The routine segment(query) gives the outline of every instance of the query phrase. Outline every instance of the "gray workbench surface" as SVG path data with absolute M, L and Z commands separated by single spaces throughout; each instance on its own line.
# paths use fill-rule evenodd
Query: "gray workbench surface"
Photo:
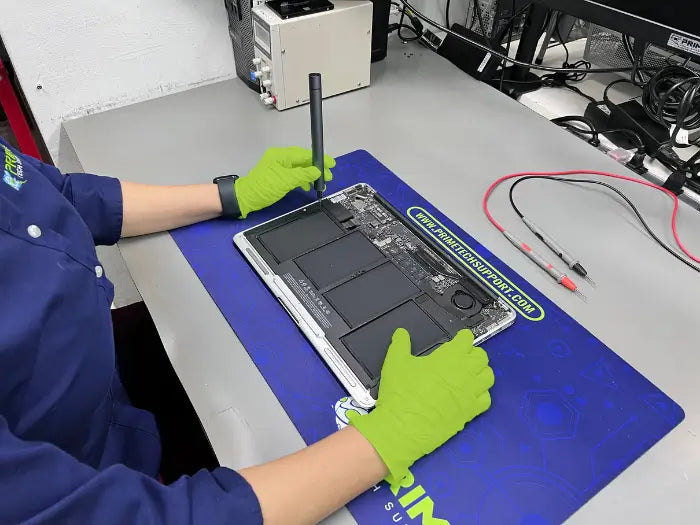
M 536 221 L 578 251 L 599 289 L 584 289 L 590 299 L 586 304 L 554 283 L 517 251 L 488 223 L 479 206 L 487 185 L 500 175 L 527 170 L 594 169 L 620 171 L 620 166 L 578 139 L 492 89 L 473 80 L 436 55 L 415 45 L 404 46 L 393 40 L 387 60 L 372 67 L 372 87 L 325 101 L 326 152 L 336 155 L 365 148 L 535 286 L 684 407 L 688 418 L 571 518 L 570 523 L 690 523 L 700 515 L 700 343 L 699 275 L 670 257 L 650 240 L 627 209 L 611 196 L 595 191 L 537 182 L 522 186 L 519 199 Z M 120 249 L 137 286 L 153 316 L 169 356 L 200 417 L 222 464 L 239 467 L 279 456 L 303 446 L 302 439 L 168 233 L 120 242 Z M 84 170 L 146 183 L 171 184 L 210 182 L 213 176 L 250 170 L 268 146 L 309 143 L 308 107 L 281 112 L 261 107 L 255 94 L 236 79 L 68 122 L 65 128 Z M 672 202 L 659 192 L 621 183 L 663 239 L 672 244 L 669 222 Z M 700 254 L 700 213 L 683 205 L 679 215 L 679 230 L 690 250 Z M 492 199 L 493 212 L 515 232 L 529 235 L 507 204 L 503 190 Z M 346 510 L 332 519 L 332 523 L 355 523 Z

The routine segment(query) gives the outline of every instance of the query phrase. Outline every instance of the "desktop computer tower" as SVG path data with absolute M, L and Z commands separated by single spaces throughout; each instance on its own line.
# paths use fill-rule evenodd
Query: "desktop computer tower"
M 251 80 L 250 73 L 254 56 L 254 48 L 252 18 L 252 9 L 258 5 L 264 4 L 264 0 L 224 0 L 229 22 L 229 33 L 231 38 L 237 76 L 249 87 L 257 92 L 260 89 L 258 83 Z
M 373 4 L 373 15 L 372 44 L 371 61 L 375 62 L 383 60 L 387 56 L 388 33 L 391 4 L 391 0 L 371 0 Z

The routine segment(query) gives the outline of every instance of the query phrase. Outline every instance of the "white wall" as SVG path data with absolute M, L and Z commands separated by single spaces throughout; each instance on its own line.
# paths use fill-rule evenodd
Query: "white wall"
M 10 55 L 27 98 L 52 156 L 57 161 L 61 121 L 152 98 L 234 76 L 234 64 L 223 0 L 0 0 L 0 32 Z M 414 0 L 413 5 L 443 24 L 445 0 Z M 454 22 L 465 18 L 467 0 L 452 0 L 451 17 Z
M 447 0 L 414 0 L 410 2 L 417 9 L 433 20 L 443 25 L 445 24 L 445 8 Z M 469 4 L 469 0 L 452 0 L 450 4 L 450 24 L 459 23 L 464 24 L 466 19 L 467 7 Z M 438 31 L 426 25 L 426 27 L 434 32 Z
M 10 55 L 22 86 L 52 156 L 57 159 L 60 125 L 63 120 L 151 98 L 235 75 L 233 58 L 223 0 L 0 0 L 0 32 Z

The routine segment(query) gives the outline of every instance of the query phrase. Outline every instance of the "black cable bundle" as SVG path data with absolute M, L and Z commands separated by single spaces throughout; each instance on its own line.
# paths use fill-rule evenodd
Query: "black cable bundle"
M 413 16 L 435 28 L 449 34 L 458 39 L 476 48 L 489 53 L 494 57 L 500 59 L 517 66 L 530 68 L 534 70 L 551 72 L 556 73 L 581 73 L 580 69 L 572 68 L 560 68 L 531 63 L 512 58 L 488 45 L 465 36 L 433 20 L 418 10 L 407 0 L 397 0 L 407 8 L 406 16 Z M 634 70 L 633 67 L 611 68 L 602 68 L 590 69 L 585 72 L 589 74 L 596 73 L 626 72 Z M 658 68 L 643 67 L 644 71 L 657 71 Z M 524 12 L 530 4 L 527 4 L 526 8 L 520 10 Z
M 569 82 L 579 82 L 585 79 L 588 75 L 592 67 L 591 63 L 585 60 L 580 60 L 573 63 L 569 63 L 570 57 L 569 50 L 564 38 L 561 33 L 560 28 L 560 21 L 561 13 L 558 14 L 556 22 L 556 35 L 560 45 L 564 48 L 566 56 L 561 68 L 566 71 L 551 73 L 543 75 L 538 80 L 526 81 L 514 81 L 510 80 L 507 82 L 518 84 L 524 83 L 529 84 L 535 84 L 540 88 L 546 87 L 551 88 L 563 88 L 574 92 L 592 102 L 596 104 L 597 100 L 581 91 L 578 87 L 569 84 Z
M 626 129 L 611 129 L 601 130 L 597 129 L 592 121 L 586 117 L 576 116 L 566 116 L 557 118 L 551 120 L 552 123 L 564 128 L 580 137 L 585 139 L 592 145 L 596 147 L 600 145 L 599 135 L 614 134 L 623 134 L 630 138 L 635 142 L 637 149 L 637 153 L 641 154 L 645 154 L 645 146 L 641 136 L 632 130 Z M 584 129 L 571 123 L 576 122 L 584 124 L 589 129 Z M 591 136 L 590 140 L 587 136 Z
M 406 5 L 401 5 L 397 2 L 392 2 L 390 3 L 401 10 L 401 14 L 399 22 L 394 24 L 389 24 L 389 33 L 396 31 L 401 41 L 405 43 L 419 40 L 423 34 L 423 26 L 420 20 L 409 12 Z M 402 29 L 406 29 L 412 32 L 414 36 L 404 36 L 402 33 Z M 405 24 L 404 22 L 407 17 L 412 25 Z
M 675 174 L 684 174 L 686 179 L 679 179 L 689 188 L 697 192 L 700 191 L 700 151 L 684 162 L 672 148 L 686 148 L 690 146 L 700 146 L 700 141 L 678 142 L 680 130 L 692 131 L 700 128 L 700 76 L 695 72 L 681 65 L 670 65 L 653 74 L 645 84 L 641 85 L 632 80 L 624 79 L 617 80 L 609 84 L 604 91 L 603 99 L 609 108 L 614 106 L 609 97 L 609 93 L 614 86 L 623 83 L 635 84 L 642 89 L 641 105 L 649 118 L 669 130 L 670 138 L 653 154 L 655 158 Z
M 584 93 L 578 88 L 569 84 L 569 82 L 579 82 L 585 79 L 588 75 L 588 71 L 592 68 L 592 64 L 585 60 L 580 60 L 573 63 L 569 63 L 570 57 L 570 53 L 564 38 L 561 33 L 560 26 L 561 12 L 557 16 L 555 28 L 558 41 L 565 51 L 566 57 L 562 67 L 567 69 L 580 70 L 567 73 L 555 73 L 541 76 L 542 87 L 558 87 L 568 89 L 593 102 L 597 102 L 594 98 Z
M 700 76 L 692 70 L 682 66 L 674 65 L 663 69 L 652 76 L 643 88 L 642 102 L 648 116 L 657 122 L 672 130 L 671 139 L 671 147 L 687 147 L 689 144 L 679 144 L 676 140 L 681 129 L 692 131 L 700 128 Z

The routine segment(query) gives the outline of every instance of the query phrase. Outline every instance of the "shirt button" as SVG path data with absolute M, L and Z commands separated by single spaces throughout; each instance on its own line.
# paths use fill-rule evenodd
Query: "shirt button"
M 34 225 L 30 225 L 27 229 L 27 233 L 28 233 L 30 237 L 35 238 L 35 239 L 40 237 L 42 233 L 40 228 L 38 226 Z
M 96 266 L 95 267 L 95 271 L 97 278 L 101 278 L 103 275 L 103 270 L 102 266 L 98 265 Z

